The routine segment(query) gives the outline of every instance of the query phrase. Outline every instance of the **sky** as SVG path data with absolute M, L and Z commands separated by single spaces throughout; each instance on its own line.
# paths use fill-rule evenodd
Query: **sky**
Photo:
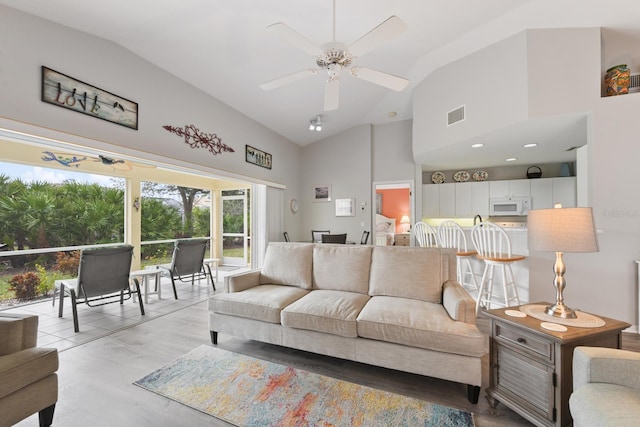
M 0 162 L 0 173 L 13 178 L 18 178 L 25 182 L 42 181 L 53 183 L 61 183 L 66 180 L 74 180 L 81 183 L 97 183 L 106 187 L 113 187 L 114 185 L 112 178 L 107 176 L 47 168 L 36 166 L 29 166 L 20 164 Z

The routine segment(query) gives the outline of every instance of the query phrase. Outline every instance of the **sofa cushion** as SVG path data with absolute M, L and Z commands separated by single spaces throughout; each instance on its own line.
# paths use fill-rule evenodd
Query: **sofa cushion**
M 280 317 L 281 310 L 293 302 L 306 295 L 310 291 L 291 286 L 277 285 L 259 285 L 240 292 L 220 294 L 214 295 L 210 300 L 210 308 L 213 312 L 242 317 L 273 323 L 280 323 L 281 315 Z
M 320 244 L 314 246 L 313 255 L 313 279 L 314 289 L 331 290 L 336 290 L 368 294 L 372 246 L 341 245 L 337 246 Z
M 3 379 L 0 382 L 0 399 L 1 399 L 42 379 L 56 372 L 59 366 L 58 353 L 56 348 L 30 348 L 0 357 L 0 377 Z
M 442 287 L 444 281 L 442 277 L 442 258 L 440 250 L 436 248 L 408 247 L 388 247 L 378 246 L 373 249 L 369 292 L 370 296 L 391 296 L 416 299 L 440 304 L 442 300 Z
M 638 425 L 640 417 L 640 391 L 616 384 L 600 383 L 590 383 L 579 388 L 572 393 L 569 400 L 570 411 L 574 421 L 574 426 L 585 427 L 598 427 L 607 425 L 616 426 L 627 426 Z
M 384 296 L 374 296 L 368 302 L 357 317 L 357 330 L 360 337 L 390 342 L 444 352 L 472 356 L 483 356 L 487 350 L 487 341 L 476 325 L 458 321 L 451 319 L 442 305 L 419 300 Z
M 264 263 L 261 270 L 260 284 L 275 284 L 293 286 L 308 289 L 312 289 L 312 272 L 313 244 L 299 243 L 271 242 L 267 248 Z
M 348 337 L 357 337 L 356 318 L 370 297 L 365 294 L 331 290 L 314 290 L 286 307 L 282 312 L 282 325 L 292 328 L 310 330 Z

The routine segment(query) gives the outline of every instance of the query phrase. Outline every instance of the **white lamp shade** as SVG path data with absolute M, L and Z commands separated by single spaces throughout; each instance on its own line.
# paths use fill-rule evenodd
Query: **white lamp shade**
M 401 218 L 400 223 L 403 224 L 409 224 L 410 222 L 410 220 L 408 216 L 407 215 L 403 215 Z
M 592 208 L 553 208 L 551 209 L 544 209 L 530 210 L 528 214 L 528 246 L 530 251 L 579 253 L 598 252 L 598 246 L 592 212 Z

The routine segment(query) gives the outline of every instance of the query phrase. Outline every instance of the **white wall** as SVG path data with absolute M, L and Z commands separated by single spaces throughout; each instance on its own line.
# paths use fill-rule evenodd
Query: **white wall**
M 302 158 L 301 175 L 302 193 L 298 199 L 302 201 L 298 214 L 302 219 L 301 230 L 290 237 L 295 240 L 311 240 L 311 229 L 327 229 L 334 233 L 347 233 L 347 239 L 359 243 L 363 230 L 371 230 L 371 178 L 372 150 L 371 146 L 372 130 L 370 125 L 362 125 L 304 147 Z M 335 198 L 355 198 L 356 212 L 355 217 L 335 217 Z M 319 184 L 331 185 L 332 195 L 332 202 L 312 202 L 313 186 Z M 361 202 L 366 202 L 365 211 L 360 210 Z
M 108 148 L 115 153 L 122 152 L 169 163 L 182 162 L 196 169 L 224 174 L 245 176 L 254 181 L 261 181 L 287 187 L 284 200 L 299 192 L 301 148 L 295 144 L 181 80 L 145 61 L 114 43 L 46 21 L 0 5 L 0 92 L 4 101 L 0 103 L 0 118 L 2 126 L 19 128 L 28 125 L 41 136 L 50 136 L 53 132 L 63 139 L 80 140 L 83 145 L 101 149 Z M 42 102 L 40 98 L 41 84 L 41 69 L 43 65 L 139 104 L 139 130 L 135 130 Z M 203 132 L 216 134 L 236 152 L 213 155 L 205 149 L 192 149 L 179 137 L 164 130 L 163 125 L 184 126 L 192 123 Z M 244 157 L 245 143 L 272 154 L 274 167 L 270 170 L 246 163 Z M 294 228 L 299 227 L 299 219 L 285 216 L 285 227 Z
M 618 59 L 627 58 L 640 62 L 640 40 L 630 43 L 629 34 L 605 33 L 601 45 L 600 28 L 576 28 L 578 29 L 527 30 L 528 109 L 532 118 L 587 111 L 589 117 L 588 136 L 588 157 L 589 189 L 599 241 L 600 252 L 591 254 L 565 254 L 567 287 L 564 293 L 566 305 L 638 325 L 638 295 L 635 259 L 640 259 L 640 200 L 635 172 L 640 164 L 640 153 L 637 142 L 640 126 L 637 116 L 640 109 L 640 94 L 605 98 L 600 97 L 602 70 Z M 555 301 L 552 271 L 555 255 L 535 253 L 529 258 L 530 276 L 530 301 Z M 448 102 L 435 99 L 423 90 L 417 90 L 413 98 L 417 107 L 414 113 L 414 144 L 429 144 L 422 139 L 426 131 L 417 125 L 423 118 L 417 113 L 429 110 L 424 106 L 432 102 Z M 474 55 L 474 62 L 488 64 L 500 52 L 493 52 L 482 59 Z M 490 113 L 495 104 L 492 99 L 487 99 L 485 105 Z M 507 57 L 514 52 L 506 46 L 502 54 Z M 468 96 L 474 98 L 486 91 L 477 88 L 477 94 Z M 423 82 L 418 87 L 425 88 L 435 84 Z M 468 69 L 467 75 L 471 80 L 475 70 Z M 498 43 L 490 48 L 498 48 L 503 45 Z M 457 98 L 448 104 L 456 104 Z M 562 72 L 568 73 L 562 78 Z

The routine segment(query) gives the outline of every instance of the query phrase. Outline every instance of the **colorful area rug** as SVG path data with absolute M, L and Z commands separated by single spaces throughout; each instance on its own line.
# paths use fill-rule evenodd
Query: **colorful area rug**
M 203 345 L 134 383 L 139 386 L 238 426 L 407 426 L 474 426 L 474 421 L 471 413 L 363 386 L 347 382 Z

